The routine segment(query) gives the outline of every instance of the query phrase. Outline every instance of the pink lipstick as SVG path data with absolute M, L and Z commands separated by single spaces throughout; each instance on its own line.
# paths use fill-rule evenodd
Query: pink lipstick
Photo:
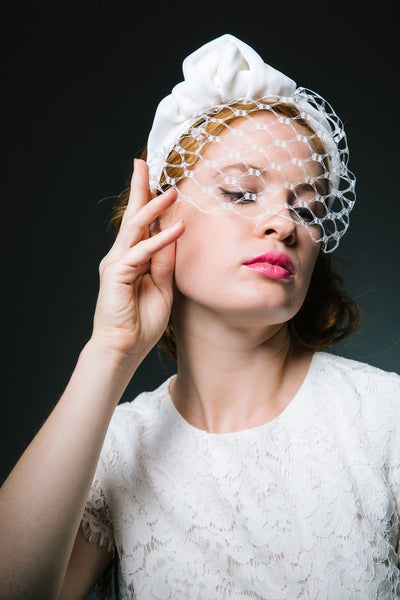
M 267 277 L 278 279 L 290 279 L 294 273 L 294 265 L 289 256 L 283 253 L 268 252 L 264 254 L 250 259 L 243 263 L 245 266 L 254 270 Z

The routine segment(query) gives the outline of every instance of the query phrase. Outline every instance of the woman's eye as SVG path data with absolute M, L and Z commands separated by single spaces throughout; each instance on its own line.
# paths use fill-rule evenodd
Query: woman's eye
M 257 195 L 251 192 L 240 190 L 228 190 L 223 188 L 219 188 L 221 193 L 224 197 L 228 199 L 232 202 L 236 204 L 248 204 L 257 200 Z
M 303 221 L 309 223 L 313 222 L 316 218 L 315 215 L 311 209 L 304 207 L 292 207 L 293 212 Z

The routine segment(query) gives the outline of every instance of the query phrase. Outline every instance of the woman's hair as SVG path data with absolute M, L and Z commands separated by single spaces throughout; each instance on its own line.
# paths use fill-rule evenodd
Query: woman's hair
M 288 329 L 293 343 L 307 350 L 320 351 L 340 341 L 355 330 L 360 320 L 360 308 L 343 290 L 343 278 L 333 271 L 331 255 L 320 250 L 307 293 L 302 306 L 298 312 L 288 323 Z M 253 105 L 237 103 L 223 108 L 217 113 L 213 115 L 214 119 L 207 121 L 206 117 L 199 119 L 191 129 L 201 126 L 201 135 L 194 136 L 189 133 L 182 136 L 179 141 L 180 151 L 172 150 L 167 159 L 160 183 L 160 188 L 165 191 L 172 186 L 167 181 L 181 180 L 184 176 L 184 168 L 193 168 L 199 156 L 211 142 L 207 137 L 221 135 L 233 121 L 242 118 L 234 115 L 232 108 L 249 111 L 260 112 L 260 101 Z M 299 116 L 299 111 L 294 105 L 274 102 L 272 112 L 291 118 L 310 135 L 310 144 L 316 153 L 326 156 L 324 146 L 307 121 Z M 119 196 L 109 220 L 109 226 L 117 232 L 127 205 L 130 191 L 128 186 Z M 169 356 L 176 359 L 176 344 L 173 326 L 170 321 L 159 343 Z M 267 100 L 261 110 L 272 110 Z M 326 157 L 322 160 L 327 171 L 330 169 Z M 139 157 L 146 160 L 146 148 Z

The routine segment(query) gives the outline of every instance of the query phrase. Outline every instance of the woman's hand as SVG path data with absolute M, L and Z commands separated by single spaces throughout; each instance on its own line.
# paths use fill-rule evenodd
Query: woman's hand
M 172 303 L 172 282 L 175 259 L 175 242 L 185 229 L 182 220 L 155 234 L 150 235 L 150 225 L 167 209 L 172 206 L 176 199 L 176 191 L 171 189 L 159 196 L 152 198 L 150 194 L 147 164 L 143 160 L 137 159 L 134 166 L 129 200 L 121 225 L 120 230 L 110 251 L 100 263 L 100 288 L 95 312 L 93 332 L 91 340 L 109 350 L 120 353 L 122 357 L 136 356 L 135 362 L 142 360 L 160 338 L 168 322 Z

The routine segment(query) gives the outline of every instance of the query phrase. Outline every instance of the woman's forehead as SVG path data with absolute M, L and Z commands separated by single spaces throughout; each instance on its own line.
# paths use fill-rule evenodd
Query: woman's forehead
M 316 152 L 312 145 L 312 138 L 300 125 L 289 122 L 282 122 L 274 115 L 265 110 L 265 114 L 258 114 L 254 117 L 237 119 L 232 123 L 219 135 L 213 136 L 199 155 L 197 163 L 193 168 L 193 172 L 218 172 L 226 179 L 246 176 L 259 177 L 267 179 L 278 173 L 290 183 L 309 177 L 317 177 L 325 172 L 323 157 Z
M 225 125 L 223 131 L 218 135 L 210 136 L 206 146 L 201 154 L 206 161 L 215 161 L 221 168 L 232 163 L 232 158 L 239 162 L 258 165 L 261 170 L 269 167 L 271 162 L 284 165 L 293 161 L 306 161 L 313 157 L 318 159 L 312 144 L 312 136 L 299 124 L 284 118 L 280 118 L 268 110 L 236 119 L 230 123 Z

